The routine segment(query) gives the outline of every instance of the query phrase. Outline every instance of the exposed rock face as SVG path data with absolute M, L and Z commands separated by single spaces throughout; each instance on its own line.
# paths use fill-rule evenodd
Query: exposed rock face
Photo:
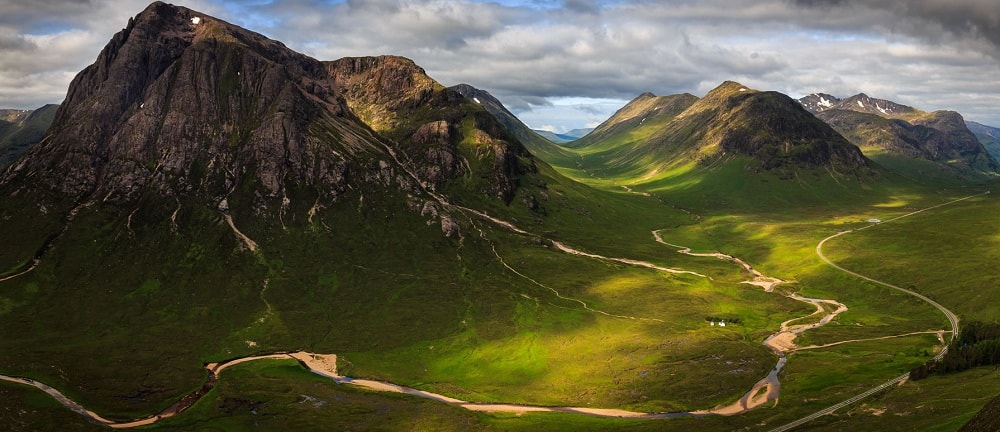
M 510 201 L 519 175 L 518 156 L 530 158 L 504 131 L 471 120 L 470 106 L 460 94 L 445 90 L 409 60 L 398 57 L 351 58 L 324 63 L 286 48 L 284 44 L 189 9 L 155 2 L 129 22 L 127 27 L 112 38 L 94 63 L 76 77 L 46 139 L 0 178 L 0 183 L 47 190 L 74 201 L 131 202 L 143 196 L 202 196 L 214 206 L 234 193 L 245 197 L 231 202 L 251 203 L 258 215 L 289 208 L 288 190 L 304 191 L 333 202 L 354 184 L 373 184 L 419 194 L 421 187 L 434 189 L 461 175 L 474 175 L 459 145 L 476 139 L 462 135 L 463 122 L 475 123 L 473 134 L 485 133 L 483 157 L 490 159 L 488 176 L 496 181 L 482 192 Z
M 435 184 L 441 183 L 445 180 L 454 177 L 461 167 L 457 158 L 457 133 L 453 125 L 444 120 L 439 120 L 423 124 L 410 138 L 412 143 L 425 148 L 421 158 L 428 163 L 420 164 L 420 176 Z
M 297 182 L 334 195 L 343 189 L 350 170 L 344 155 L 375 151 L 365 130 L 357 126 L 327 78 L 322 63 L 291 51 L 277 42 L 185 8 L 154 2 L 111 40 L 94 63 L 75 78 L 46 143 L 14 169 L 13 176 L 33 176 L 75 199 L 94 196 L 128 200 L 148 191 L 169 196 L 200 190 L 213 195 L 232 190 L 240 182 L 252 181 L 259 185 L 259 203 L 281 196 L 286 181 Z M 337 145 L 331 145 L 329 137 L 336 137 Z

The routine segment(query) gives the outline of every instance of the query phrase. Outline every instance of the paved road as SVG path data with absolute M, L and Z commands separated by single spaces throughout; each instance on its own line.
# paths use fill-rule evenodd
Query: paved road
M 822 245 L 829 240 L 848 233 L 853 232 L 853 230 L 848 230 L 837 233 L 824 239 L 817 245 L 816 250 L 817 255 L 825 262 L 829 265 L 841 271 L 873 283 L 894 289 L 916 297 L 930 304 L 942 312 L 949 321 L 951 326 L 951 332 L 953 338 L 957 337 L 959 329 L 958 319 L 956 315 L 942 305 L 931 299 L 919 293 L 891 284 L 871 278 L 844 268 L 829 260 L 822 252 Z M 934 359 L 940 359 L 946 352 L 946 347 Z
M 849 233 L 866 229 L 880 225 L 876 223 L 856 230 L 850 230 L 839 232 L 820 241 L 816 247 L 816 252 L 820 259 L 829 265 L 843 272 L 873 283 L 897 290 L 921 299 L 941 311 L 950 322 L 952 339 L 958 336 L 959 329 L 959 320 L 955 314 L 937 302 L 919 293 L 891 284 L 871 278 L 844 268 L 829 260 L 822 252 L 822 246 L 829 240 Z M 781 432 L 790 430 L 823 416 L 827 415 L 881 391 L 893 385 L 899 384 L 909 378 L 908 372 L 848 399 L 829 407 L 797 420 L 771 430 L 770 432 Z M 919 210 L 891 219 L 881 222 L 886 223 L 894 221 L 929 210 L 979 196 L 988 195 L 990 191 L 965 197 Z M 940 360 L 947 352 L 947 343 L 943 348 L 933 359 Z

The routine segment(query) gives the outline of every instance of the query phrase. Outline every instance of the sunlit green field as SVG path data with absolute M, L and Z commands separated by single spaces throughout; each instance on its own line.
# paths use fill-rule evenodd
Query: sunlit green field
M 839 272 L 819 260 L 814 250 L 819 241 L 839 231 L 864 227 L 869 217 L 885 220 L 981 190 L 933 190 L 890 179 L 861 190 L 824 176 L 794 180 L 760 177 L 749 182 L 738 168 L 678 172 L 626 191 L 621 180 L 588 181 L 596 190 L 555 175 L 541 167 L 548 180 L 544 214 L 490 202 L 485 210 L 529 232 L 519 235 L 472 214 L 457 212 L 463 236 L 449 240 L 417 214 L 391 204 L 402 197 L 345 199 L 342 207 L 319 213 L 315 224 L 298 220 L 282 230 L 245 216 L 236 220 L 262 247 L 255 255 L 242 250 L 215 213 L 185 202 L 177 232 L 160 229 L 173 207 L 147 207 L 149 225 L 122 229 L 123 216 L 87 210 L 34 272 L 0 284 L 0 373 L 31 377 L 52 385 L 105 417 L 123 420 L 152 415 L 204 383 L 204 363 L 289 349 L 338 354 L 342 374 L 383 380 L 470 401 L 628 409 L 647 412 L 700 410 L 733 402 L 773 368 L 777 358 L 761 342 L 785 321 L 813 313 L 813 307 L 784 297 L 782 293 L 837 300 L 850 308 L 828 325 L 798 335 L 798 347 L 832 345 L 793 352 L 783 372 L 780 403 L 737 416 L 659 420 L 616 420 L 566 414 L 482 414 L 408 396 L 370 392 L 319 378 L 289 360 L 248 363 L 224 372 L 217 387 L 188 411 L 150 429 L 179 430 L 309 429 L 522 430 L 705 430 L 762 429 L 781 425 L 860 393 L 926 361 L 940 345 L 935 331 L 949 330 L 946 318 L 922 301 Z M 988 194 L 846 235 L 827 243 L 823 252 L 846 268 L 926 294 L 966 319 L 996 319 L 997 275 L 987 271 L 1000 257 L 1000 201 Z M 979 370 L 900 386 L 808 428 L 877 427 L 890 419 L 864 410 L 907 412 L 904 421 L 919 429 L 954 430 L 997 392 L 995 385 L 952 401 L 963 385 L 997 379 L 994 372 Z M 33 389 L 4 384 L 0 388 L 15 401 L 0 410 L 0 424 L 88 430 L 91 426 Z M 654 229 L 669 243 L 738 256 L 763 273 L 786 281 L 773 294 L 743 282 L 751 277 L 733 262 L 683 255 L 653 239 Z M 703 275 L 677 274 L 567 254 L 551 247 L 552 239 L 593 254 L 639 260 Z M 739 325 L 711 327 L 705 317 L 739 317 Z M 797 184 L 768 195 L 775 181 Z

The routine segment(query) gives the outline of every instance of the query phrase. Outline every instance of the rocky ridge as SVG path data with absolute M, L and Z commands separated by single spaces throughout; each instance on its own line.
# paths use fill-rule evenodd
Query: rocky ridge
M 424 191 L 437 189 L 462 176 L 479 175 L 459 146 L 468 142 L 488 172 L 476 192 L 511 202 L 518 185 L 518 175 L 532 169 L 531 155 L 492 118 L 471 106 L 460 94 L 444 89 L 411 61 L 397 57 L 348 58 L 325 63 L 293 51 L 261 35 L 186 8 L 155 1 L 133 19 L 103 49 L 94 64 L 77 74 L 44 142 L 0 176 L 0 184 L 14 196 L 40 192 L 56 201 L 130 204 L 144 198 L 171 201 L 195 195 L 220 212 L 245 211 L 260 217 L 282 217 L 289 207 L 311 212 L 335 202 L 348 191 L 376 187 L 430 200 Z
M 966 124 L 970 131 L 974 133 L 984 147 L 995 159 L 1000 160 L 1000 128 L 985 125 L 975 122 L 967 121 Z
M 962 176 L 992 176 L 1000 172 L 1000 163 L 990 155 L 968 127 L 960 114 L 953 111 L 942 111 L 926 112 L 887 100 L 872 98 L 863 93 L 844 99 L 821 93 L 815 93 L 799 99 L 800 104 L 836 130 L 868 154 L 886 154 L 890 157 L 928 161 L 939 166 L 938 172 L 950 172 Z
M 919 112 L 911 107 L 883 99 L 872 98 L 862 93 L 843 99 L 824 93 L 813 93 L 798 100 L 809 112 L 818 113 L 830 110 L 841 109 L 886 116 L 903 116 Z

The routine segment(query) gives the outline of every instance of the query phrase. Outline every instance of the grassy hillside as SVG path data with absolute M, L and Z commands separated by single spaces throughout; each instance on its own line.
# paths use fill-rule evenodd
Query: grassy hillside
M 1000 140 L 990 135 L 984 134 L 975 134 L 979 140 L 990 154 L 996 159 L 1000 160 Z
M 46 105 L 27 114 L 20 114 L 8 121 L 0 120 L 0 170 L 12 163 L 32 146 L 39 142 L 53 121 L 59 105 Z

